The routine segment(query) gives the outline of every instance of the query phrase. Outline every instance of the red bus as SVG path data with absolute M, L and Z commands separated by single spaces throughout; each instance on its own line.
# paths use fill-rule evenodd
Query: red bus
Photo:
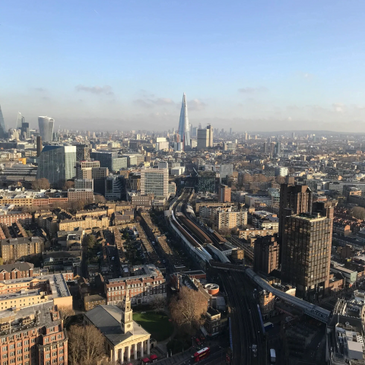
M 153 363 L 158 361 L 158 359 L 157 355 L 153 354 L 152 354 L 149 359 L 150 359 L 150 363 Z
M 202 360 L 210 354 L 210 348 L 208 347 L 206 347 L 196 352 L 192 357 L 194 360 L 194 362 L 198 362 Z

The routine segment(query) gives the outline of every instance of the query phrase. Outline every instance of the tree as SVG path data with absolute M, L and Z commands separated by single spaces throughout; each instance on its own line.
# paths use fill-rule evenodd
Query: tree
M 163 311 L 165 309 L 166 303 L 166 298 L 161 294 L 159 294 L 155 296 L 153 302 L 152 301 L 152 305 L 154 309 L 154 310 L 159 311 Z
M 90 234 L 91 235 L 87 235 L 84 240 L 84 244 L 89 248 L 93 248 L 97 241 L 96 237 L 94 235 Z
M 68 191 L 66 190 L 73 188 L 75 184 L 74 185 L 74 181 L 70 180 L 67 180 L 64 185 L 63 188 L 64 191 Z
M 65 327 L 67 327 L 67 323 L 71 317 L 75 315 L 75 313 L 73 309 L 65 307 L 61 307 L 60 310 L 60 315 L 62 319 L 64 322 Z
M 351 214 L 352 212 L 352 216 L 358 219 L 364 220 L 365 218 L 365 208 L 359 207 L 355 207 L 354 209 L 353 207 Z
M 69 356 L 70 364 L 75 365 L 96 365 L 103 356 L 105 354 L 104 339 L 102 335 L 97 328 L 91 325 L 82 326 L 80 325 L 73 325 L 68 332 L 69 344 Z
M 46 190 L 50 189 L 50 184 L 48 180 L 49 179 L 43 178 L 39 178 L 41 179 L 36 179 L 36 180 L 32 182 L 32 188 L 35 190 Z
M 276 182 L 279 184 L 284 184 L 286 180 L 285 177 L 281 176 L 277 176 L 276 178 Z
M 95 203 L 99 204 L 99 203 L 101 204 L 106 203 L 106 199 L 103 195 L 97 194 L 94 196 L 95 202 Z
M 191 335 L 194 334 L 199 327 L 204 321 L 204 317 L 207 311 L 207 307 L 208 303 L 204 296 L 198 291 L 196 291 L 187 287 L 183 286 L 180 290 L 178 294 L 173 297 L 169 306 L 172 319 L 180 329 L 182 331 L 187 333 Z
M 253 177 L 249 174 L 248 173 L 244 173 L 243 178 L 243 183 L 249 183 L 253 181 Z

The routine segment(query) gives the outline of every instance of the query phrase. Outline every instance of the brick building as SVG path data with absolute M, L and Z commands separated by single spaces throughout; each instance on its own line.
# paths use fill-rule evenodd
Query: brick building
M 22 257 L 34 254 L 38 254 L 43 251 L 44 243 L 43 239 L 40 237 L 19 237 L 17 238 L 4 239 L 0 240 L 1 254 L 1 258 L 2 256 L 4 262 L 7 262 L 11 260 L 17 260 Z
M 34 264 L 26 262 L 17 262 L 13 264 L 1 265 L 0 268 L 0 281 L 3 280 L 17 279 L 22 278 L 29 277 L 33 277 L 34 271 Z
M 46 304 L 34 305 L 18 310 L 9 309 L 0 312 L 0 339 L 1 341 L 0 352 L 1 365 L 15 364 L 20 365 L 29 365 L 33 364 L 44 365 L 68 365 L 68 340 L 59 311 L 54 307 L 52 303 L 44 303 Z
M 150 303 L 160 296 L 166 296 L 166 287 L 165 278 L 158 268 L 153 265 L 137 265 L 132 267 L 133 276 L 111 279 L 105 282 L 105 292 L 108 306 L 109 304 L 115 305 L 121 303 L 124 299 L 126 295 L 126 291 L 128 290 L 132 304 L 139 304 Z
M 278 269 L 279 265 L 279 248 L 278 239 L 277 235 L 272 236 L 258 237 L 254 244 L 254 271 L 261 272 L 266 274 L 270 274 L 273 270 Z

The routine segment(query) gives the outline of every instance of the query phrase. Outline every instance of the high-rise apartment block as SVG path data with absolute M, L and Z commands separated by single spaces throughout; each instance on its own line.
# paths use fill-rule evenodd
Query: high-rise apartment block
M 280 255 L 278 239 L 277 234 L 272 236 L 261 236 L 256 239 L 254 245 L 254 270 L 265 274 L 269 274 L 274 270 L 279 268 L 279 253 Z
M 41 137 L 44 142 L 49 142 L 53 141 L 54 120 L 55 119 L 45 116 L 40 116 L 39 118 L 38 116 L 39 132 Z
M 141 194 L 143 195 L 152 194 L 156 197 L 163 197 L 168 198 L 169 194 L 168 189 L 168 179 L 169 175 L 168 173 L 168 169 L 163 169 L 147 168 L 141 170 Z
M 297 296 L 306 298 L 310 298 L 316 295 L 322 295 L 329 284 L 329 279 L 331 252 L 333 223 L 333 208 L 329 208 L 325 209 L 323 204 L 317 203 L 313 212 L 295 214 L 286 216 L 284 220 L 284 227 L 282 241 L 282 278 L 286 281 L 297 287 Z
M 61 188 L 66 181 L 75 177 L 76 173 L 76 146 L 53 146 L 49 145 L 44 147 L 38 159 L 38 165 L 37 178 L 46 178 L 52 184 Z
M 308 213 L 312 213 L 312 205 L 313 201 L 311 189 L 306 185 L 294 185 L 282 184 L 280 191 L 280 198 L 279 221 L 279 238 L 281 243 L 282 241 L 285 217 L 293 214 Z

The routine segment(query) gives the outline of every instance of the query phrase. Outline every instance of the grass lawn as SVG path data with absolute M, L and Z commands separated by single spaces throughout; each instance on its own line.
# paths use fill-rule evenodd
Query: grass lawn
M 152 312 L 146 312 L 142 313 L 133 313 L 133 320 L 140 324 L 144 329 L 150 333 L 152 338 L 156 339 L 157 341 L 161 341 L 167 339 L 173 332 L 173 326 L 166 315 L 158 313 Z

